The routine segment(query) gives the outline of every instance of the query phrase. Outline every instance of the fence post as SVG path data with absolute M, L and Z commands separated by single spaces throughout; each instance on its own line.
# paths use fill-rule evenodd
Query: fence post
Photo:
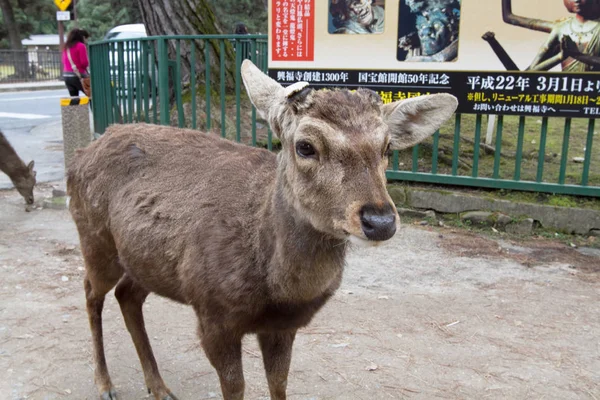
M 61 110 L 63 134 L 64 158 L 65 168 L 68 168 L 73 157 L 77 149 L 86 147 L 91 142 L 92 136 L 89 117 L 89 99 L 86 97 L 74 97 L 70 98 L 61 98 Z
M 158 46 L 158 68 L 159 80 L 158 85 L 160 113 L 160 125 L 170 125 L 169 83 L 169 69 L 167 39 L 163 37 L 157 38 Z M 180 82 L 176 83 L 180 85 Z

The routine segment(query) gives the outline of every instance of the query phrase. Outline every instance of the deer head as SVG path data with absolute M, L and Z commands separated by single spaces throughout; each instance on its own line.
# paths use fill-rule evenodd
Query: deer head
M 34 204 L 34 197 L 33 190 L 36 183 L 36 171 L 34 171 L 34 161 L 31 161 L 27 166 L 25 171 L 14 178 L 14 183 L 17 190 L 25 200 L 27 204 Z
M 301 218 L 305 218 L 316 230 L 334 237 L 360 243 L 375 243 L 391 239 L 399 224 L 399 216 L 386 188 L 386 171 L 391 150 L 399 150 L 413 146 L 433 134 L 454 112 L 458 103 L 453 95 L 439 94 L 413 98 L 384 105 L 376 93 L 368 89 L 349 90 L 311 90 L 306 83 L 300 82 L 285 88 L 264 74 L 248 60 L 242 64 L 242 75 L 248 95 L 262 117 L 266 119 L 283 145 L 279 158 L 278 183 L 286 200 Z

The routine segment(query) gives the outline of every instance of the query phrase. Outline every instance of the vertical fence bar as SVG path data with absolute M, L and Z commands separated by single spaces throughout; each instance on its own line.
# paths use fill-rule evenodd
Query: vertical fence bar
M 256 146 L 257 145 L 256 130 L 256 108 L 250 103 L 251 104 L 252 134 L 252 146 Z M 250 46 L 250 58 L 252 62 L 256 65 L 257 63 L 256 44 L 256 39 L 252 39 Z
M 565 121 L 563 140 L 561 155 L 561 159 L 559 177 L 558 184 L 564 184 L 565 182 L 566 170 L 568 157 L 569 141 L 570 137 L 571 125 L 572 121 L 571 118 L 566 118 Z
M 221 115 L 221 136 L 226 138 L 226 107 L 225 84 L 225 39 L 219 39 L 220 59 L 220 93 Z
M 104 63 L 109 71 L 110 79 L 110 85 L 106 85 L 107 94 L 111 108 L 110 117 L 114 123 L 123 123 L 123 119 L 121 107 L 121 103 L 117 94 L 119 86 L 117 69 L 117 46 L 112 43 L 107 46 L 109 52 L 104 59 Z
M 241 141 L 241 117 L 240 100 L 241 96 L 240 89 L 240 75 L 241 53 L 241 49 L 240 42 L 236 37 L 235 42 L 235 85 L 236 107 L 236 141 L 239 142 Z
M 267 128 L 267 149 L 270 151 L 272 151 L 273 148 L 272 143 L 272 132 L 269 126 Z
M 197 114 L 196 107 L 197 103 L 196 74 L 195 70 L 196 66 L 196 60 L 195 55 L 196 45 L 193 39 L 190 42 L 190 64 L 191 69 L 190 76 L 191 105 L 192 114 L 191 119 L 192 129 L 197 129 Z
M 143 70 L 143 89 L 144 103 L 144 120 L 147 124 L 149 121 L 150 86 L 149 82 L 150 78 L 149 71 L 149 43 L 146 41 L 142 42 L 143 54 L 142 58 Z
M 211 129 L 211 75 L 210 51 L 209 40 L 205 40 L 204 53 L 205 65 L 206 71 L 205 70 L 206 77 L 205 82 L 206 116 L 206 129 L 209 130 Z
M 103 52 L 101 59 L 102 61 L 100 65 L 103 67 L 107 81 L 103 86 L 106 102 L 107 126 L 112 123 L 119 122 L 120 111 L 118 111 L 116 99 L 114 96 L 115 92 L 114 65 L 116 60 L 114 58 L 114 47 L 109 44 L 107 45 L 102 45 L 99 50 Z
M 459 159 L 460 141 L 461 119 L 461 114 L 457 113 L 455 117 L 455 121 L 454 144 L 453 148 L 452 169 L 452 175 L 456 177 L 458 170 L 458 163 Z
M 496 141 L 493 172 L 493 178 L 498 180 L 499 176 L 502 145 L 503 125 L 503 115 L 498 115 L 497 120 Z
M 547 134 L 548 122 L 548 117 L 543 117 L 540 138 L 540 142 L 538 160 L 538 165 L 536 177 L 536 182 L 541 182 L 543 178 L 544 167 L 545 157 L 545 151 Z
M 588 132 L 587 136 L 586 145 L 585 155 L 583 168 L 581 186 L 588 186 L 589 176 L 589 171 L 591 162 L 593 139 L 595 127 L 595 120 L 590 118 L 588 126 Z
M 120 68 L 119 72 L 120 78 L 124 84 L 120 87 L 120 91 L 118 94 L 122 105 L 123 111 L 122 119 L 124 123 L 128 123 L 129 119 L 129 114 L 131 113 L 131 109 L 129 105 L 128 96 L 128 85 L 127 62 L 127 50 L 128 52 L 127 42 L 122 42 L 122 51 L 123 63 L 118 64 Z
M 433 136 L 432 157 L 432 174 L 437 174 L 438 168 L 438 163 L 439 141 L 439 137 L 440 133 L 438 129 Z
M 95 100 L 92 104 L 92 108 L 94 116 L 93 120 L 94 124 L 94 132 L 103 132 L 103 128 L 99 128 L 105 125 L 106 116 L 104 112 L 100 114 L 101 111 L 106 111 L 107 109 L 105 106 L 103 93 L 101 93 L 100 88 L 97 84 L 98 82 L 91 81 L 91 85 L 92 93 L 94 94 Z M 89 57 L 91 66 L 95 65 L 99 65 L 99 58 L 98 60 L 99 52 L 96 50 L 99 48 L 90 46 L 90 52 Z M 105 107 L 100 108 L 95 105 L 98 104 L 103 104 Z M 90 68 L 90 73 L 95 73 Z M 100 76 L 99 72 L 97 76 Z M 97 108 L 98 112 L 95 112 Z
M 153 122 L 155 125 L 158 121 L 158 105 L 157 100 L 158 96 L 157 89 L 158 91 L 157 80 L 157 62 L 155 62 L 155 52 L 158 48 L 157 42 L 153 40 L 152 45 L 152 50 L 150 53 L 150 68 L 152 68 L 151 88 L 153 107 Z
M 482 117 L 481 113 L 476 115 L 475 130 L 474 144 L 473 153 L 473 158 L 472 177 L 478 177 L 478 172 L 480 152 L 481 136 Z
M 118 53 L 118 85 L 117 96 L 120 110 L 122 104 L 122 115 L 123 121 L 127 122 L 128 110 L 127 104 L 125 96 L 126 94 L 125 83 L 125 73 L 124 66 L 125 62 L 124 53 L 125 47 L 123 42 L 119 42 L 117 47 Z
M 418 171 L 418 160 L 419 150 L 419 146 L 418 144 L 414 146 L 412 152 L 412 169 L 411 169 L 413 173 Z
M 519 119 L 518 137 L 517 144 L 515 160 L 515 167 L 514 180 L 519 182 L 521 174 L 522 158 L 524 137 L 525 121 L 525 117 L 521 116 Z
M 109 57 L 111 57 L 111 50 L 109 45 L 104 44 L 96 46 L 98 53 L 98 62 L 99 68 L 102 68 L 104 72 L 102 74 L 103 78 L 106 79 L 98 89 L 102 91 L 105 100 L 103 104 L 105 108 L 103 112 L 106 117 L 106 127 L 97 133 L 103 133 L 104 129 L 109 125 L 113 115 L 113 106 L 111 103 L 111 99 L 110 95 L 113 87 L 113 80 L 111 75 L 112 71 L 111 65 Z M 94 110 L 94 114 L 96 113 L 94 105 L 92 101 L 92 107 Z
M 392 154 L 392 168 L 394 171 L 398 171 L 399 169 L 399 152 L 398 150 L 394 150 Z
M 268 69 L 268 56 L 267 58 L 268 50 L 268 45 L 266 41 L 265 41 L 261 43 L 262 49 L 262 54 L 261 52 L 262 55 L 263 53 L 261 70 L 266 73 Z M 272 133 L 267 120 L 268 138 L 268 149 L 272 151 Z
M 109 117 L 112 111 L 107 94 L 108 94 L 106 88 L 110 88 L 109 84 L 100 85 L 98 84 L 106 79 L 110 83 L 110 68 L 103 68 L 105 59 L 108 54 L 108 51 L 102 51 L 106 48 L 105 44 L 100 46 L 96 46 L 93 53 L 95 59 L 92 63 L 102 68 L 101 76 L 103 78 L 101 82 L 96 82 L 96 85 L 92 80 L 92 93 L 94 97 L 96 97 L 95 93 L 99 93 L 102 98 L 93 100 L 92 105 L 94 120 L 94 133 L 103 133 L 106 128 L 109 124 Z M 96 115 L 101 114 L 102 121 L 100 126 L 96 122 Z M 97 103 L 102 107 L 102 111 L 96 112 L 97 108 L 93 106 Z
M 137 122 L 140 122 L 142 118 L 142 96 L 141 92 L 142 88 L 142 73 L 143 75 L 142 62 L 143 58 L 141 59 L 139 58 L 143 56 L 142 41 L 138 39 L 135 43 L 135 62 L 136 68 L 135 72 L 136 84 L 135 90 L 137 107 Z
M 185 127 L 185 116 L 183 108 L 182 93 L 181 67 L 181 40 L 177 38 L 176 43 L 176 65 L 174 77 L 174 81 L 176 98 L 176 102 L 178 114 L 178 127 Z
M 160 125 L 170 125 L 169 91 L 169 67 L 168 62 L 167 39 L 162 37 L 158 39 L 158 59 L 159 87 L 160 115 Z
M 134 62 L 133 58 L 135 57 L 133 53 L 133 41 L 126 41 L 127 45 L 127 61 L 126 63 L 128 88 L 127 93 L 127 98 L 129 106 L 129 121 L 131 124 L 134 120 L 135 107 L 134 106 L 134 75 L 136 71 Z
M 94 124 L 94 132 L 103 132 L 107 124 L 107 114 L 110 109 L 106 107 L 105 94 L 98 82 L 93 82 L 92 80 L 91 85 L 92 92 L 95 99 L 92 103 L 92 111 L 94 116 L 93 120 Z M 90 47 L 90 72 L 92 73 L 96 72 L 91 70 L 92 66 L 101 66 L 101 60 L 102 54 L 98 51 L 102 49 L 100 46 Z M 95 106 L 97 104 L 102 105 L 101 109 Z M 100 70 L 98 74 L 100 77 Z

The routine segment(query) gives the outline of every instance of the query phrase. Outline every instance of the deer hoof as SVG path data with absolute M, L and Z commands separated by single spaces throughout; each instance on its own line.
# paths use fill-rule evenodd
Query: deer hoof
M 101 395 L 101 400 L 118 400 L 116 392 L 114 389 L 110 389 L 112 390 L 104 392 Z
M 178 398 L 176 396 L 169 392 L 168 394 L 161 398 L 161 400 L 178 400 Z M 152 391 L 148 386 L 147 391 L 148 389 L 148 394 L 151 394 L 152 392 Z

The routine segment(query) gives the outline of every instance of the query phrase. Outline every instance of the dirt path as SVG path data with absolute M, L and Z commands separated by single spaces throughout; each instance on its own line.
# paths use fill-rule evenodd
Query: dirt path
M 288 391 L 290 399 L 525 399 L 600 399 L 600 257 L 592 251 L 585 254 L 549 241 L 524 245 L 481 238 L 474 235 L 406 226 L 391 244 L 379 248 L 352 251 L 341 290 L 308 327 L 300 332 L 295 345 Z M 0 191 L 0 399 L 96 399 L 92 369 L 91 346 L 82 285 L 83 268 L 76 232 L 67 211 L 40 209 L 25 214 L 21 198 L 13 191 Z M 195 332 L 195 319 L 191 309 L 151 295 L 145 306 L 147 326 L 164 379 L 180 400 L 221 398 L 217 376 L 202 353 Z M 104 316 L 107 360 L 121 400 L 147 398 L 141 369 L 114 296 L 108 295 Z M 256 340 L 250 336 L 243 347 L 247 399 L 268 399 L 268 393 Z M 41 187 L 36 194 L 38 198 L 51 195 L 48 187 Z

